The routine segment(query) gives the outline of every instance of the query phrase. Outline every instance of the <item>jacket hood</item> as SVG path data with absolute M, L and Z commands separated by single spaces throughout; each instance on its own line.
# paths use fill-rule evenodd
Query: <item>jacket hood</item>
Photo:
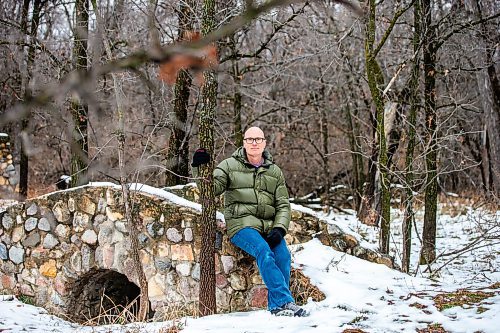
M 239 147 L 232 155 L 232 157 L 242 162 L 243 163 L 248 164 L 252 164 L 248 161 L 246 151 L 244 147 Z M 270 152 L 266 149 L 265 149 L 262 154 L 264 161 L 263 166 L 268 166 L 274 163 L 273 158 Z

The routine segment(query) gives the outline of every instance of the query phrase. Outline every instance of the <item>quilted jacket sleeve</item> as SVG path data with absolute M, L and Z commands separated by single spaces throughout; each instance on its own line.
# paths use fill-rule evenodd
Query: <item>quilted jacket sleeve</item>
M 277 187 L 275 193 L 275 207 L 276 213 L 274 222 L 273 227 L 279 227 L 288 232 L 288 229 L 291 217 L 291 210 L 289 201 L 289 197 L 285 181 L 283 174 L 280 169 L 280 175 L 278 180 Z
M 226 160 L 224 160 L 215 168 L 213 172 L 214 186 L 214 190 L 215 196 L 218 196 L 225 192 L 229 181 L 228 172 L 228 164 Z M 195 178 L 199 177 L 199 167 L 192 167 L 192 173 Z M 201 179 L 196 179 L 197 186 L 200 187 Z
M 226 189 L 229 184 L 229 165 L 227 160 L 224 160 L 215 168 L 213 173 L 214 179 L 214 191 L 216 196 L 218 196 L 225 192 Z

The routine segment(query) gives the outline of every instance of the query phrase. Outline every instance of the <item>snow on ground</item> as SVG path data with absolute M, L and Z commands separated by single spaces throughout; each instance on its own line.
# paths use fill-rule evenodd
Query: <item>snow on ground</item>
M 500 210 L 495 213 L 480 209 L 473 209 L 469 207 L 459 207 L 440 204 L 438 209 L 442 213 L 438 214 L 436 243 L 438 260 L 431 266 L 435 276 L 425 271 L 426 266 L 417 266 L 421 245 L 421 238 L 423 226 L 424 210 L 417 211 L 415 216 L 417 231 L 412 226 L 412 237 L 411 270 L 413 275 L 424 277 L 433 277 L 444 283 L 458 284 L 463 287 L 485 286 L 500 281 L 500 245 Z M 321 217 L 331 223 L 339 224 L 361 235 L 372 248 L 378 248 L 378 228 L 368 226 L 360 222 L 354 215 L 345 215 L 333 214 Z M 402 252 L 402 226 L 404 211 L 397 209 L 391 209 L 391 234 L 390 255 L 396 258 L 396 262 L 400 267 Z M 463 249 L 465 253 L 449 254 Z M 467 246 L 473 244 L 469 251 L 464 250 Z M 490 238 L 485 240 L 486 236 Z
M 274 317 L 264 310 L 210 316 L 202 318 L 184 318 L 179 321 L 184 333 L 202 332 L 227 333 L 242 332 L 265 333 L 322 332 L 335 333 L 350 328 L 358 328 L 370 333 L 383 332 L 415 332 L 417 328 L 425 328 L 429 324 L 438 323 L 449 332 L 474 332 L 495 333 L 499 331 L 497 317 L 500 312 L 500 290 L 481 289 L 500 281 L 499 265 L 500 259 L 499 238 L 478 242 L 472 251 L 466 251 L 445 266 L 431 279 L 422 266 L 416 266 L 420 245 L 414 229 L 414 241 L 412 255 L 412 275 L 407 275 L 382 265 L 374 264 L 334 250 L 314 240 L 304 244 L 291 246 L 295 266 L 302 268 L 304 272 L 326 295 L 326 300 L 319 302 L 310 301 L 304 306 L 311 312 L 311 316 L 304 318 Z M 119 326 L 82 327 L 50 315 L 45 310 L 0 296 L 0 332 L 83 332 L 165 332 L 170 323 L 154 323 Z M 500 211 L 493 213 L 464 207 L 457 216 L 448 215 L 442 206 L 438 221 L 437 240 L 438 255 L 461 249 L 478 237 L 487 234 L 499 236 Z M 479 304 L 462 307 L 458 306 L 440 312 L 435 306 L 432 297 L 445 291 L 454 291 L 464 287 L 492 292 L 495 296 L 484 300 Z M 361 224 L 354 215 L 336 214 L 325 215 L 314 213 L 330 223 L 336 223 L 344 229 L 363 236 L 367 245 L 376 248 L 378 230 Z M 392 209 L 392 238 L 391 251 L 398 259 L 401 246 L 401 224 L 403 213 L 396 209 Z M 441 256 L 433 267 L 433 271 L 447 262 L 452 256 Z M 419 211 L 416 217 L 418 233 L 421 234 L 423 212 Z M 480 304 L 485 312 L 477 311 Z

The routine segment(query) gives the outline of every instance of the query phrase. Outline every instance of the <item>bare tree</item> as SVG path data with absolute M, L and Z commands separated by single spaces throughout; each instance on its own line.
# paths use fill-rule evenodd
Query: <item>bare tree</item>
M 139 228 L 137 218 L 133 211 L 133 201 L 130 194 L 129 183 L 127 177 L 125 165 L 126 147 L 125 112 L 124 103 L 125 97 L 123 93 L 123 87 L 122 80 L 118 73 L 112 73 L 113 87 L 115 100 L 116 112 L 118 120 L 118 126 L 116 130 L 116 137 L 118 141 L 119 180 L 122 188 L 125 216 L 127 223 L 128 234 L 131 246 L 132 262 L 139 283 L 140 291 L 140 302 L 137 317 L 140 321 L 146 320 L 149 310 L 148 285 L 139 254 L 139 242 L 138 244 Z M 98 28 L 107 58 L 112 60 L 113 56 L 109 39 L 107 35 L 105 23 L 98 9 L 97 0 L 91 0 L 98 23 Z
M 369 9 L 366 29 L 365 52 L 367 78 L 375 109 L 376 119 L 376 136 L 378 151 L 378 164 L 377 169 L 380 180 L 381 195 L 380 222 L 380 238 L 379 236 L 380 249 L 382 253 L 389 253 L 390 216 L 390 185 L 388 175 L 388 163 L 386 137 L 385 129 L 384 104 L 382 90 L 384 83 L 383 73 L 376 58 L 378 52 L 385 42 L 386 38 L 381 40 L 377 46 L 375 43 L 376 21 L 376 1 L 370 0 L 368 5 Z M 390 30 L 388 30 L 385 35 L 386 37 Z
M 88 151 L 88 106 L 81 96 L 74 96 L 71 102 L 71 108 L 73 116 L 74 127 L 72 147 L 71 168 L 71 186 L 77 186 L 87 183 Z M 88 0 L 75 0 L 75 15 L 74 38 L 73 54 L 75 66 L 75 70 L 80 71 L 87 71 L 88 61 L 88 55 L 87 51 L 88 45 L 88 36 L 89 4 Z
M 201 232 L 200 271 L 200 277 L 199 312 L 201 316 L 210 315 L 216 313 L 215 282 L 215 249 L 216 209 L 214 190 L 213 176 L 214 161 L 212 157 L 210 164 L 200 166 L 200 175 L 202 179 L 200 189 L 200 198 L 202 205 L 202 214 L 200 218 Z M 207 70 L 203 73 L 204 79 L 204 84 L 202 90 L 202 108 L 199 117 L 200 128 L 199 133 L 200 145 L 208 151 L 211 156 L 215 156 L 214 151 L 214 132 L 215 114 L 217 99 L 217 73 L 213 70 Z M 203 35 L 207 35 L 216 28 L 215 4 L 215 0 L 204 0 L 202 30 Z
M 421 5 L 420 0 L 416 0 L 413 7 L 414 24 L 413 45 L 414 59 L 407 93 L 409 97 L 410 108 L 408 117 L 407 132 L 408 139 L 406 152 L 405 165 L 406 196 L 405 199 L 405 212 L 402 229 L 402 236 L 403 240 L 402 249 L 402 270 L 407 273 L 409 272 L 410 262 L 412 234 L 412 225 L 414 221 L 414 213 L 413 209 L 414 195 L 414 168 L 413 164 L 416 141 L 417 110 L 419 109 L 419 86 L 420 68 L 419 53 L 421 46 Z
M 27 37 L 27 44 L 22 43 L 22 50 L 27 45 L 26 59 L 24 64 L 25 70 L 23 77 L 22 91 L 21 94 L 24 95 L 24 100 L 29 100 L 32 95 L 32 76 L 33 66 L 35 59 L 35 46 L 37 37 L 37 33 L 40 22 L 41 10 L 46 1 L 38 0 L 33 0 L 33 11 L 30 23 L 30 28 L 28 33 L 28 16 L 31 0 L 23 0 L 20 30 L 24 34 L 23 39 Z M 20 125 L 21 131 L 20 174 L 19 193 L 22 198 L 26 199 L 28 192 L 29 158 L 28 155 L 27 143 L 28 137 L 26 132 L 28 127 L 29 117 L 26 116 L 21 119 Z
M 483 122 L 483 126 L 481 142 L 481 164 L 483 180 L 483 185 L 486 191 L 491 194 L 500 195 L 500 173 L 499 169 L 500 161 L 500 81 L 498 77 L 494 59 L 494 55 L 498 46 L 499 34 L 489 27 L 483 19 L 484 6 L 480 0 L 469 1 L 469 8 L 472 13 L 472 20 L 481 22 L 479 30 L 477 34 L 477 41 L 482 52 L 479 53 L 479 57 L 484 65 L 476 74 L 479 92 L 481 99 L 482 107 L 485 117 L 482 117 Z
M 167 158 L 167 162 L 172 172 L 167 172 L 166 185 L 171 186 L 181 184 L 185 184 L 186 180 L 189 175 L 189 138 L 186 130 L 188 115 L 188 108 L 190 93 L 190 88 L 192 81 L 192 77 L 186 69 L 181 69 L 178 73 L 174 89 L 174 103 L 173 118 Z M 195 8 L 193 0 L 179 3 L 178 16 L 179 23 L 178 34 L 178 41 L 185 41 L 190 40 L 194 34 L 194 28 Z

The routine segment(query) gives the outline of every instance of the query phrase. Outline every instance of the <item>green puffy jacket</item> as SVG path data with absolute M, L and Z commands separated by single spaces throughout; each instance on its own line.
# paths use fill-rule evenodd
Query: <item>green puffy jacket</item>
M 235 151 L 231 157 L 222 161 L 214 170 L 214 183 L 216 196 L 224 193 L 224 213 L 228 235 L 230 238 L 243 227 L 251 227 L 262 233 L 266 233 L 274 227 L 279 227 L 287 231 L 290 222 L 291 212 L 288 193 L 282 171 L 273 161 L 271 154 L 266 149 L 263 154 L 264 162 L 258 169 L 247 161 L 245 149 L 241 147 Z

